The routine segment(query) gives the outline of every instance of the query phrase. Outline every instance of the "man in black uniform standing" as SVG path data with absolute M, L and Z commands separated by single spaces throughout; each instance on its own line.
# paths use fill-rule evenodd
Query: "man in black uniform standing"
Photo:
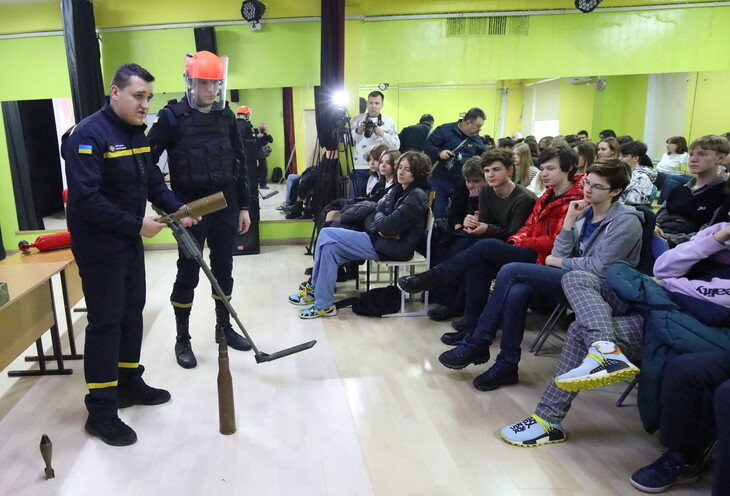
M 244 161 L 243 146 L 234 115 L 227 105 L 225 98 L 225 62 L 209 51 L 200 51 L 186 59 L 185 68 L 186 96 L 162 109 L 148 134 L 154 160 L 158 160 L 163 151 L 167 150 L 172 190 L 181 201 L 189 202 L 222 190 L 229 207 L 208 215 L 190 231 L 202 248 L 207 240 L 210 251 L 210 268 L 229 300 L 233 288 L 232 257 L 237 234 L 244 234 L 250 226 L 249 212 L 250 194 L 247 183 L 247 177 L 242 168 Z M 178 271 L 171 296 L 171 302 L 175 313 L 177 332 L 175 353 L 178 364 L 184 368 L 193 368 L 198 364 L 190 344 L 189 320 L 195 289 L 199 280 L 199 264 L 179 252 Z M 229 346 L 237 350 L 246 351 L 252 349 L 247 340 L 232 329 L 228 311 L 218 295 L 212 290 L 216 308 L 216 333 L 222 331 Z
M 139 364 L 143 325 L 142 313 L 145 303 L 145 270 L 142 237 L 153 237 L 167 225 L 156 222 L 157 216 L 144 217 L 147 199 L 167 212 L 174 212 L 184 205 L 165 186 L 161 172 L 153 161 L 145 134 L 145 119 L 152 96 L 152 75 L 137 64 L 124 64 L 117 69 L 111 85 L 109 102 L 99 111 L 84 119 L 63 136 L 61 151 L 66 163 L 68 194 L 67 220 L 72 240 L 72 250 L 79 268 L 88 312 L 84 354 L 84 372 L 89 392 L 84 400 L 89 413 L 85 430 L 110 445 L 123 446 L 136 442 L 136 433 L 118 417 L 117 409 L 137 404 L 156 405 L 170 400 L 169 392 L 148 386 L 142 378 L 144 367 Z M 184 225 L 190 226 L 196 220 L 184 219 Z

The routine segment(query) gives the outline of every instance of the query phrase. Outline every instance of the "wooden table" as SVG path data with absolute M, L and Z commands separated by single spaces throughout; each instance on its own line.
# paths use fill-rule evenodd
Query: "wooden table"
M 61 284 L 68 335 L 70 354 L 62 356 L 67 360 L 75 360 L 82 359 L 83 355 L 77 353 L 71 311 L 72 307 L 84 297 L 78 268 L 70 248 L 44 252 L 40 252 L 33 247 L 28 254 L 20 252 L 0 261 L 0 265 L 32 265 L 44 263 L 63 263 L 64 267 L 60 272 Z M 35 357 L 27 357 L 28 361 L 33 361 Z
M 62 261 L 49 261 L 44 263 L 24 264 L 0 264 L 0 280 L 8 283 L 9 302 L 0 307 L 0 370 L 6 367 L 35 341 L 39 359 L 39 370 L 10 371 L 9 376 L 49 375 L 70 374 L 73 370 L 64 368 L 63 358 L 57 321 L 51 278 L 65 269 L 69 263 Z M 54 354 L 54 358 L 57 363 L 57 369 L 48 369 L 46 366 L 41 337 L 50 328 Z

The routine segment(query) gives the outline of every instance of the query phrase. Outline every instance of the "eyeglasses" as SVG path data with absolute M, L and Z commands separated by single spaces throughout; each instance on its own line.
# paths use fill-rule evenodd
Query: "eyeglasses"
M 609 191 L 613 189 L 613 188 L 601 185 L 595 184 L 590 183 L 585 177 L 582 182 L 585 190 L 586 189 L 587 189 L 599 191 Z

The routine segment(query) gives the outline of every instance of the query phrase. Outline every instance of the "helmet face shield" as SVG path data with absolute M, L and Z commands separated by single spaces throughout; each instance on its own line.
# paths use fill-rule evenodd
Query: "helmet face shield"
M 228 57 L 219 57 L 209 52 L 198 52 L 186 60 L 184 73 L 186 86 L 186 94 L 191 107 L 204 111 L 211 110 L 222 110 L 226 105 L 226 81 Z

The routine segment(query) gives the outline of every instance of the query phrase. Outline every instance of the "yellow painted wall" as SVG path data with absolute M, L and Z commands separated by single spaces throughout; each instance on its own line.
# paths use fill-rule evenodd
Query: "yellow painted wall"
M 691 88 L 688 103 L 694 103 L 693 107 L 688 106 L 692 111 L 686 113 L 689 119 L 685 128 L 685 135 L 688 142 L 706 134 L 719 134 L 730 131 L 730 114 L 727 110 L 730 106 L 730 71 L 710 71 L 690 75 Z
M 522 129 L 522 120 L 524 101 L 524 93 L 521 81 L 503 81 L 502 85 L 507 91 L 507 104 L 505 117 L 504 136 L 511 136 Z M 498 111 L 501 111 L 501 103 Z M 499 138 L 503 136 L 495 136 Z

